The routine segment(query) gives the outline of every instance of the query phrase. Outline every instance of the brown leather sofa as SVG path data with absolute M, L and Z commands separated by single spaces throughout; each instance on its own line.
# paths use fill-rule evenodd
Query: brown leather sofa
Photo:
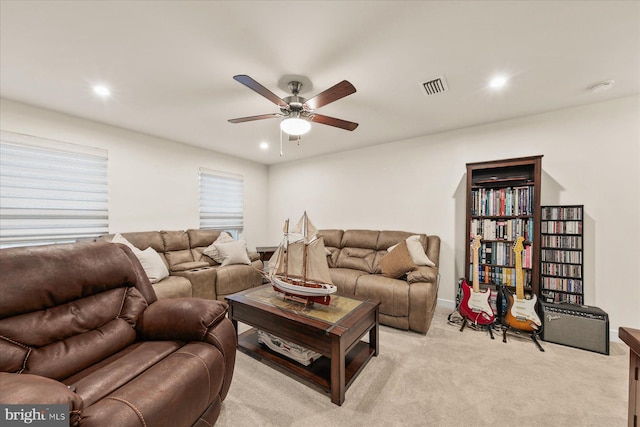
M 167 267 L 170 275 L 153 285 L 156 294 L 159 299 L 167 298 L 190 297 L 224 300 L 226 296 L 262 284 L 264 279 L 258 270 L 263 268 L 257 253 L 253 252 L 249 254 L 252 265 L 241 264 L 222 266 L 207 256 L 203 254 L 204 250 L 218 238 L 221 232 L 217 230 L 195 229 L 190 229 L 185 231 L 157 231 L 122 233 L 121 235 L 137 248 L 143 250 L 151 246 L 158 253 Z M 98 237 L 98 241 L 111 241 L 113 234 Z
M 420 234 L 420 242 L 426 254 L 435 266 L 420 266 L 398 279 L 386 277 L 381 274 L 380 259 L 388 253 L 387 249 L 418 233 L 411 233 L 402 231 L 334 230 L 320 230 L 318 234 L 324 238 L 324 243 L 331 255 L 327 257 L 333 283 L 338 287 L 338 292 L 377 299 L 381 301 L 379 319 L 382 324 L 405 330 L 410 330 L 426 334 L 429 328 L 435 310 L 439 280 L 438 267 L 439 263 L 440 237 Z
M 158 300 L 140 264 L 129 248 L 119 244 L 86 242 L 0 250 L 0 400 L 1 404 L 69 404 L 70 426 L 209 426 L 215 423 L 232 380 L 236 351 L 236 334 L 232 324 L 226 317 L 227 305 L 219 301 L 190 298 Z

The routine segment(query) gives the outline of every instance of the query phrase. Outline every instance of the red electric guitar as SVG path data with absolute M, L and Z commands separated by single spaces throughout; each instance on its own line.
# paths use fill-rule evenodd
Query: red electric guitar
M 530 298 L 525 297 L 524 288 L 524 275 L 522 267 L 522 255 L 524 238 L 520 235 L 515 243 L 513 249 L 515 256 L 516 290 L 515 298 L 507 289 L 506 296 L 508 301 L 508 308 L 503 321 L 509 326 L 516 329 L 527 332 L 531 332 L 538 331 L 541 325 L 541 322 L 535 310 L 537 299 L 536 295 L 532 295 Z
M 486 325 L 493 323 L 495 320 L 495 316 L 489 302 L 490 296 L 490 290 L 480 291 L 478 273 L 478 250 L 480 247 L 480 241 L 483 236 L 476 235 L 472 241 L 471 246 L 473 261 L 473 287 L 469 286 L 465 279 L 462 284 L 462 289 L 463 293 L 462 300 L 459 307 L 459 311 L 462 316 L 475 324 Z

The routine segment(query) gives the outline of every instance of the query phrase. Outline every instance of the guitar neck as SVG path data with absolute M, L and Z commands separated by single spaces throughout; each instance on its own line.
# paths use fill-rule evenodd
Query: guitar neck
M 478 258 L 478 251 L 477 249 L 473 251 L 473 275 L 472 279 L 473 291 L 477 293 L 478 292 L 480 291 L 479 284 L 479 277 L 478 266 L 479 262 Z
M 516 269 L 516 298 L 522 300 L 524 299 L 524 274 L 522 266 L 522 253 L 516 253 L 515 267 Z

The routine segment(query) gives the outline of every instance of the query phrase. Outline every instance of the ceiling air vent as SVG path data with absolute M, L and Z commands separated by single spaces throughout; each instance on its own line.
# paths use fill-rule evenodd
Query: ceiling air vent
M 446 80 L 444 76 L 440 76 L 426 82 L 422 83 L 422 85 L 427 95 L 433 95 L 439 93 L 448 91 L 448 86 Z

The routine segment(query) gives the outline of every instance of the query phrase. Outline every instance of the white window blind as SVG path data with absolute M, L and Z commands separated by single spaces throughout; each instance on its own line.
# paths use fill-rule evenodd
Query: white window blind
M 108 233 L 107 151 L 4 131 L 0 131 L 0 247 L 20 246 L 70 242 L 85 238 Z
M 243 228 L 243 213 L 244 181 L 242 176 L 223 172 L 206 170 L 201 168 L 199 172 L 200 190 L 200 228 L 216 229 L 229 231 L 236 238 Z

